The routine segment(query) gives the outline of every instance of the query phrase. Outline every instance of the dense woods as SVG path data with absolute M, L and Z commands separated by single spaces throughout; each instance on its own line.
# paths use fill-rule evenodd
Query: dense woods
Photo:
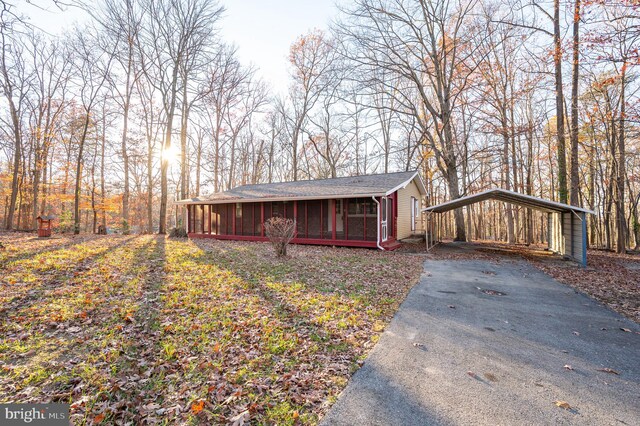
M 38 214 L 57 214 L 59 228 L 71 232 L 96 232 L 100 225 L 122 232 L 164 232 L 182 224 L 183 212 L 172 201 L 224 190 L 243 184 L 320 178 L 419 169 L 426 180 L 429 204 L 496 187 L 586 207 L 598 213 L 589 220 L 590 245 L 620 251 L 640 246 L 640 113 L 639 92 L 640 3 L 636 0 L 597 1 L 459 0 L 431 1 L 401 0 L 360 0 L 346 2 L 330 30 L 310 30 L 292 43 L 289 58 L 290 79 L 287 93 L 278 93 L 258 77 L 257 64 L 241 63 L 236 48 L 222 39 L 217 27 L 224 16 L 224 4 L 206 0 L 102 0 L 88 8 L 89 21 L 58 36 L 48 35 L 30 24 L 13 1 L 0 1 L 0 121 L 0 208 L 5 229 L 34 230 Z M 511 206 L 489 204 L 458 211 L 450 221 L 457 239 L 496 238 L 512 242 L 540 242 L 546 237 L 544 215 Z

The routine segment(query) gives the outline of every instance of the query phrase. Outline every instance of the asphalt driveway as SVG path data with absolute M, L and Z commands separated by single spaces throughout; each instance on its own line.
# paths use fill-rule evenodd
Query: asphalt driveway
M 545 424 L 640 425 L 640 326 L 612 311 L 590 298 L 560 283 L 523 261 L 493 262 L 477 260 L 427 260 L 422 280 L 412 290 L 363 366 L 352 378 L 344 392 L 321 423 L 327 425 L 474 425 L 538 425 Z M 555 401 L 565 401 L 571 408 L 567 409 L 556 406 Z

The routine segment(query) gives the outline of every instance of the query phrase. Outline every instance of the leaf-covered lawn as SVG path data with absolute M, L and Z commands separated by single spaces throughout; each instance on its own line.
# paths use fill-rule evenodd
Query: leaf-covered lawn
M 173 240 L 157 236 L 92 236 L 37 239 L 27 234 L 0 234 L 0 351 L 0 402 L 71 402 L 73 424 L 113 423 L 208 424 L 214 423 L 313 424 L 323 415 L 367 354 L 422 270 L 422 257 L 368 250 L 304 246 L 293 246 L 287 259 L 274 259 L 270 245 L 259 243 Z

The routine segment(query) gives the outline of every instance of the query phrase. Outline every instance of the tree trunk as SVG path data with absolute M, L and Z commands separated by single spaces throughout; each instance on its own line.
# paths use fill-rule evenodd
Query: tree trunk
M 147 201 L 147 229 L 148 233 L 153 233 L 153 173 L 152 169 L 153 165 L 153 154 L 152 133 L 150 129 L 147 134 Z
M 180 138 L 181 154 L 180 177 L 181 181 L 180 192 L 180 198 L 185 200 L 188 196 L 187 183 L 187 134 L 188 116 L 189 110 L 188 106 L 186 76 L 183 84 L 181 118 L 181 127 Z
M 623 254 L 626 250 L 627 236 L 627 225 L 624 212 L 625 200 L 626 161 L 625 148 L 625 131 L 626 109 L 626 61 L 622 66 L 620 86 L 620 109 L 618 145 L 618 162 L 616 184 L 617 199 L 616 202 L 617 238 L 616 251 Z
M 168 172 L 169 160 L 166 155 L 162 155 L 161 164 L 161 194 L 159 218 L 159 234 L 166 234 L 167 228 L 167 215 L 168 193 Z M 175 108 L 177 88 L 178 70 L 178 66 L 177 62 L 174 66 L 169 104 L 167 110 L 167 123 L 165 137 L 165 142 L 162 150 L 167 153 L 171 147 L 172 127 Z
M 106 222 L 105 199 L 105 157 L 106 135 L 106 114 L 103 113 L 102 125 L 101 144 L 101 166 L 100 164 L 101 172 L 101 199 L 102 221 L 102 225 L 106 233 Z
M 14 214 L 18 197 L 19 187 L 20 163 L 22 152 L 22 145 L 20 127 L 18 115 L 15 105 L 10 95 L 7 97 L 10 109 L 11 118 L 13 127 L 14 147 L 14 154 L 12 176 L 11 192 L 8 212 L 5 227 L 8 231 L 13 228 Z
M 127 148 L 128 118 L 131 94 L 130 93 L 130 72 L 131 62 L 129 65 L 129 70 L 127 73 L 125 100 L 123 114 L 123 128 L 121 142 L 123 161 L 124 176 L 122 204 L 123 208 L 122 213 L 122 231 L 124 235 L 129 234 L 129 200 L 130 196 L 129 185 L 129 158 Z
M 571 146 L 570 163 L 570 204 L 576 206 L 580 206 L 579 192 L 580 182 L 579 184 L 578 155 L 578 142 L 579 128 L 578 105 L 579 75 L 579 32 L 581 0 L 575 0 L 573 26 L 573 63 L 572 86 L 571 113 L 571 129 L 570 142 Z
M 562 203 L 567 203 L 568 195 L 567 185 L 566 158 L 566 149 L 564 119 L 564 102 L 562 76 L 562 51 L 560 27 L 560 0 L 554 0 L 554 53 L 555 75 L 556 111 L 557 148 L 558 162 L 558 189 L 559 201 Z
M 74 197 L 74 234 L 80 234 L 80 198 L 82 175 L 81 177 L 82 169 L 82 162 L 84 147 L 90 119 L 90 113 L 87 109 L 83 126 L 83 130 L 79 144 L 76 166 L 76 179 Z

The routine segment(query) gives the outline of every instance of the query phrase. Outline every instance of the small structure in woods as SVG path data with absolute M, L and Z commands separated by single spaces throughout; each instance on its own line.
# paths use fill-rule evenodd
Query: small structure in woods
M 400 247 L 398 241 L 424 232 L 420 211 L 426 190 L 418 171 L 403 172 L 314 180 L 240 186 L 231 190 L 214 194 L 210 197 L 181 200 L 177 204 L 186 205 L 188 236 L 192 238 L 210 238 L 234 240 L 267 241 L 263 224 L 271 217 L 281 217 L 293 220 L 296 224 L 296 236 L 290 241 L 295 244 L 311 244 L 378 248 L 384 250 L 391 250 Z
M 42 215 L 37 217 L 38 227 L 38 237 L 50 237 L 52 232 L 51 225 L 52 227 L 52 222 L 56 217 L 52 215 Z
M 545 212 L 547 213 L 547 238 L 549 250 L 576 261 L 585 267 L 587 263 L 587 237 L 586 214 L 595 214 L 594 211 L 499 188 L 495 188 L 483 192 L 466 196 L 437 205 L 425 208 L 421 211 L 426 212 L 426 241 L 428 250 L 440 241 L 442 234 L 441 225 L 443 213 L 476 203 L 488 200 L 495 200 L 517 205 Z

